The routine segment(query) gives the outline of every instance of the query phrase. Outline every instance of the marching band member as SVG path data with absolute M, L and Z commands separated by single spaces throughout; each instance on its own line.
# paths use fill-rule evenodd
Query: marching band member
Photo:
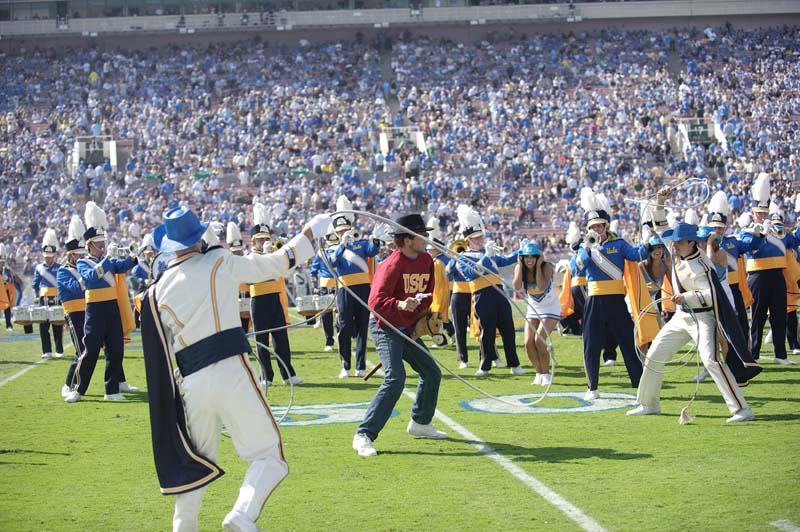
M 271 361 L 270 350 L 265 347 L 271 337 L 275 355 L 279 358 L 278 369 L 285 384 L 303 384 L 303 379 L 296 374 L 291 362 L 291 350 L 287 331 L 285 327 L 288 322 L 286 315 L 287 310 L 282 300 L 285 296 L 285 281 L 283 277 L 266 279 L 250 285 L 250 294 L 251 314 L 257 342 L 265 346 L 258 345 L 257 353 L 264 372 L 265 386 L 271 385 L 274 379 L 274 371 Z M 262 203 L 254 203 L 254 225 L 251 231 L 252 246 L 251 254 L 266 254 L 272 238 L 270 224 L 271 212 Z M 261 332 L 269 329 L 278 329 L 269 333 Z
M 588 290 L 583 323 L 584 363 L 589 388 L 585 395 L 587 401 L 598 399 L 599 364 L 601 351 L 607 344 L 609 336 L 614 336 L 622 353 L 632 387 L 638 387 L 642 366 L 634 347 L 634 326 L 625 301 L 625 293 L 629 293 L 629 299 L 635 312 L 647 306 L 641 296 L 645 295 L 649 303 L 649 293 L 638 293 L 640 276 L 638 267 L 632 269 L 629 264 L 635 264 L 650 256 L 647 244 L 632 246 L 608 231 L 610 220 L 608 203 L 604 196 L 594 194 L 590 188 L 584 188 L 581 193 L 581 204 L 586 213 L 586 224 L 587 234 L 576 260 L 576 266 L 586 269 Z M 646 344 L 651 338 L 637 338 L 640 344 Z M 649 316 L 656 320 L 654 312 Z
M 569 245 L 572 252 L 569 259 L 558 263 L 557 272 L 563 271 L 563 277 L 559 299 L 561 303 L 561 319 L 559 329 L 562 333 L 578 335 L 582 334 L 582 326 L 583 312 L 586 296 L 586 280 L 585 271 L 577 267 L 575 263 L 577 256 L 577 251 L 582 241 L 579 228 L 575 222 L 571 221 L 564 241 Z
M 123 274 L 131 270 L 138 260 L 134 255 L 121 259 L 106 256 L 106 235 L 107 221 L 105 212 L 92 201 L 86 203 L 85 217 L 87 229 L 83 236 L 89 256 L 77 260 L 76 265 L 85 286 L 86 309 L 84 327 L 84 350 L 75 369 L 76 387 L 64 398 L 67 403 L 78 402 L 87 391 L 96 365 L 101 347 L 105 349 L 106 357 L 104 400 L 121 401 L 126 399 L 120 392 L 137 392 L 138 388 L 128 385 L 125 379 L 123 367 L 124 349 L 122 311 L 116 283 L 115 274 Z M 130 312 L 130 307 L 126 301 L 127 311 Z
M 34 270 L 34 275 L 32 284 L 34 292 L 37 296 L 39 305 L 48 307 L 59 305 L 56 275 L 60 266 L 55 261 L 55 256 L 58 246 L 58 240 L 54 229 L 47 229 L 43 238 L 42 247 L 42 254 L 45 262 L 37 264 Z M 42 358 L 47 359 L 52 357 L 61 358 L 63 354 L 63 325 L 52 324 L 48 320 L 38 324 L 42 349 Z M 55 342 L 56 353 L 52 353 L 52 346 L 49 332 L 51 325 Z
M 352 446 L 360 456 L 377 456 L 373 443 L 390 418 L 393 410 L 403 391 L 406 380 L 405 360 L 419 375 L 418 384 L 407 432 L 413 436 L 435 439 L 447 438 L 447 434 L 436 430 L 432 422 L 436 409 L 441 378 L 441 371 L 421 340 L 417 338 L 414 345 L 387 326 L 384 319 L 410 337 L 417 322 L 429 309 L 436 286 L 433 260 L 425 251 L 425 241 L 399 229 L 391 229 L 397 249 L 378 267 L 369 297 L 369 305 L 381 318 L 375 317 L 370 323 L 370 331 L 383 367 L 384 380 L 370 404 L 364 419 L 355 432 Z M 427 236 L 428 228 L 419 214 L 408 214 L 397 218 L 397 224 L 415 233 Z
M 334 230 L 339 239 L 339 246 L 329 251 L 329 262 L 334 269 L 339 283 L 353 291 L 363 301 L 368 301 L 372 270 L 367 260 L 377 255 L 381 247 L 381 242 L 374 233 L 371 239 L 356 238 L 357 234 L 353 229 L 354 215 L 349 214 L 334 217 L 333 222 Z M 345 289 L 339 288 L 337 292 L 338 328 L 338 339 L 339 355 L 342 362 L 342 367 L 338 378 L 346 378 L 350 376 L 352 354 L 350 345 L 354 336 L 356 340 L 356 376 L 363 378 L 366 374 L 366 358 L 367 334 L 369 323 L 369 310 L 365 307 Z M 337 198 L 337 210 L 352 210 L 352 205 L 344 195 Z
M 152 235 L 148 233 L 144 235 L 140 246 L 136 254 L 141 256 L 143 260 L 139 260 L 132 270 L 130 276 L 131 284 L 135 294 L 134 299 L 134 321 L 137 329 L 140 324 L 140 305 L 141 294 L 146 288 L 148 284 L 154 280 L 154 273 L 152 270 L 152 264 L 157 252 L 154 245 Z
M 502 339 L 507 364 L 512 374 L 519 375 L 525 374 L 516 352 L 514 323 L 510 305 L 505 296 L 498 292 L 497 288 L 504 292 L 498 269 L 517 263 L 517 253 L 506 256 L 495 256 L 494 244 L 490 241 L 484 247 L 484 228 L 480 216 L 468 206 L 463 204 L 458 206 L 457 211 L 461 231 L 467 243 L 468 250 L 460 256 L 457 266 L 469 283 L 474 302 L 474 311 L 479 331 L 479 339 L 481 347 L 481 361 L 479 369 L 475 372 L 475 377 L 487 377 L 494 361 L 499 359 L 495 344 L 498 329 Z M 488 280 L 478 274 L 484 272 Z
M 784 365 L 793 363 L 787 359 L 786 346 L 786 323 L 787 289 L 784 271 L 787 265 L 786 249 L 797 248 L 800 243 L 800 227 L 793 233 L 786 232 L 779 213 L 770 219 L 769 209 L 770 185 L 768 174 L 762 172 L 758 177 L 751 191 L 755 204 L 752 209 L 754 224 L 750 229 L 741 233 L 742 242 L 751 247 L 746 253 L 746 267 L 748 284 L 754 300 L 751 310 L 750 337 L 752 357 L 758 360 L 762 343 L 763 333 L 768 311 L 771 326 L 775 356 L 774 363 Z
M 552 375 L 550 371 L 550 356 L 546 343 L 547 336 L 555 327 L 561 317 L 561 304 L 553 288 L 554 266 L 545 261 L 539 248 L 533 241 L 523 246 L 518 255 L 519 259 L 514 271 L 513 287 L 515 291 L 524 293 L 528 303 L 525 332 L 525 346 L 528 357 L 536 371 L 536 376 L 532 384 L 546 386 L 552 382 Z
M 431 305 L 431 311 L 439 314 L 442 320 L 442 327 L 451 337 L 453 334 L 453 326 L 449 318 L 449 313 L 451 302 L 450 282 L 448 280 L 446 269 L 449 259 L 437 248 L 431 245 L 427 245 L 426 250 L 434 260 L 435 276 L 435 280 L 438 287 L 447 287 L 447 290 L 438 290 L 434 293 Z M 429 234 L 430 239 L 437 244 L 444 247 L 443 236 L 439 227 L 438 219 L 435 217 L 431 217 L 428 222 L 428 226 L 433 228 Z M 434 337 L 434 347 L 441 347 L 447 344 L 447 338 L 442 334 Z
M 226 227 L 226 242 L 231 253 L 237 256 L 243 256 L 244 252 L 244 244 L 240 229 L 234 221 L 229 221 Z M 240 319 L 242 327 L 246 334 L 249 330 L 251 316 L 250 311 L 250 288 L 248 284 L 244 283 L 239 285 L 238 289 L 240 308 Z
M 265 278 L 282 278 L 313 255 L 313 237 L 323 235 L 331 219 L 326 216 L 314 217 L 303 230 L 276 253 L 236 256 L 221 247 L 213 247 L 201 254 L 201 237 L 207 229 L 188 208 L 179 207 L 165 213 L 164 222 L 154 233 L 154 241 L 161 252 L 173 252 L 177 255 L 160 279 L 147 290 L 142 305 L 142 335 L 147 381 L 154 459 L 162 494 L 177 494 L 173 519 L 173 532 L 198 531 L 202 500 L 208 484 L 224 473 L 215 465 L 223 423 L 228 430 L 238 453 L 249 464 L 235 504 L 221 525 L 225 531 L 255 531 L 257 520 L 268 497 L 289 472 L 278 427 L 248 359 L 251 348 L 240 323 L 237 291 L 241 283 L 254 284 Z M 176 360 L 182 379 L 176 382 L 172 361 Z
M 445 270 L 451 287 L 450 309 L 452 317 L 453 334 L 460 369 L 466 369 L 468 365 L 468 358 L 467 335 L 469 329 L 472 304 L 472 295 L 469 283 L 459 267 L 459 259 L 449 259 Z M 466 240 L 458 239 L 450 243 L 450 247 L 453 252 L 460 255 L 467 251 Z
M 731 317 L 726 320 L 725 315 L 732 315 L 733 310 L 715 273 L 715 267 L 698 245 L 707 242 L 707 237 L 698 236 L 698 226 L 684 222 L 677 224 L 675 228 L 663 230 L 666 225 L 663 208 L 664 200 L 672 194 L 672 189 L 664 188 L 659 191 L 657 209 L 654 213 L 657 231 L 661 232 L 661 239 L 673 242 L 674 255 L 672 273 L 672 285 L 675 291 L 672 300 L 678 306 L 675 315 L 657 334 L 648 352 L 637 396 L 640 406 L 626 413 L 630 416 L 660 414 L 660 392 L 663 380 L 663 367 L 689 339 L 696 340 L 701 359 L 720 391 L 732 416 L 726 420 L 730 423 L 753 420 L 754 416 L 728 367 L 717 353 L 720 336 L 724 336 L 728 342 L 744 344 L 744 337 L 730 334 L 725 325 L 732 325 L 734 332 L 738 331 L 738 323 Z
M 321 249 L 317 251 L 312 262 L 310 273 L 312 282 L 315 286 L 314 290 L 315 294 L 336 296 L 336 280 L 324 260 L 325 254 L 331 252 L 338 244 L 338 237 L 331 226 L 326 233 L 325 237 L 326 249 Z M 334 337 L 333 308 L 323 314 L 320 318 L 325 338 L 324 352 L 332 352 L 334 348 Z
M 22 291 L 22 280 L 7 264 L 9 249 L 5 244 L 0 244 L 0 288 L 2 291 L 0 298 L 3 302 L 1 307 L 3 311 L 7 330 L 12 332 L 13 328 L 11 320 L 11 311 L 17 304 Z
M 57 271 L 57 280 L 58 296 L 63 308 L 75 350 L 75 354 L 69 367 L 61 393 L 62 397 L 66 398 L 74 384 L 74 374 L 80 358 L 85 348 L 83 340 L 84 336 L 85 313 L 86 305 L 83 280 L 77 269 L 77 261 L 86 255 L 85 243 L 83 241 L 83 236 L 86 230 L 83 222 L 78 215 L 73 215 L 69 225 L 67 240 L 64 245 L 67 253 L 67 262 Z

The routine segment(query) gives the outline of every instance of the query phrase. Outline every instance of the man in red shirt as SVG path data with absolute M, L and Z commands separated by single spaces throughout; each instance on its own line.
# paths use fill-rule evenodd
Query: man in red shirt
M 448 437 L 445 433 L 436 430 L 431 422 L 436 409 L 441 378 L 441 371 L 421 340 L 417 339 L 415 344 L 401 336 L 380 319 L 377 314 L 410 337 L 416 322 L 428 312 L 434 287 L 434 261 L 425 250 L 425 241 L 408 233 L 394 232 L 393 237 L 397 249 L 379 265 L 372 283 L 368 305 L 375 311 L 370 323 L 370 332 L 384 371 L 384 380 L 370 404 L 363 421 L 357 429 L 353 441 L 353 447 L 360 456 L 377 456 L 373 443 L 388 420 L 404 389 L 406 376 L 404 360 L 420 375 L 407 432 L 414 436 L 438 439 Z M 429 229 L 420 214 L 409 214 L 397 218 L 397 224 L 415 233 L 427 236 Z

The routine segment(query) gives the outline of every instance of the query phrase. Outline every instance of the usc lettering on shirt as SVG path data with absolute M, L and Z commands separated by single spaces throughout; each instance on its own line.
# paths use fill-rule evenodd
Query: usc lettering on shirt
M 430 274 L 412 273 L 403 273 L 404 291 L 407 293 L 425 293 L 430 279 Z

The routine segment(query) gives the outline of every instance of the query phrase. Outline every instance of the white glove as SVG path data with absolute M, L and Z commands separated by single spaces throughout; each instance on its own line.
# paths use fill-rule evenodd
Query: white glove
M 651 238 L 653 234 L 652 230 L 649 225 L 644 225 L 643 227 L 642 225 L 641 236 L 641 241 L 644 243 L 648 243 L 649 239 Z
M 328 214 L 317 214 L 306 224 L 306 228 L 310 229 L 315 239 L 325 237 L 332 220 Z
M 598 248 L 600 244 L 600 238 L 598 233 L 593 230 L 588 230 L 586 236 L 585 240 L 584 245 L 587 249 L 591 249 Z
M 385 223 L 379 223 L 374 229 L 372 233 L 372 240 L 379 240 L 385 243 L 393 241 L 390 233 L 391 229 L 389 225 Z
M 352 231 L 352 230 L 345 232 L 342 236 L 340 240 L 340 243 L 344 248 L 353 244 L 355 240 L 355 237 Z
M 117 258 L 117 255 L 119 247 L 116 243 L 110 243 L 107 247 L 107 256 L 111 258 Z
M 768 219 L 763 222 L 763 227 L 762 234 L 768 234 L 772 232 L 773 226 L 772 222 Z
M 750 231 L 754 236 L 759 237 L 764 235 L 767 229 L 764 224 L 754 223 L 750 229 Z
M 485 242 L 484 248 L 484 253 L 486 257 L 493 257 L 495 254 L 495 242 L 492 240 L 488 240 L 486 241 Z

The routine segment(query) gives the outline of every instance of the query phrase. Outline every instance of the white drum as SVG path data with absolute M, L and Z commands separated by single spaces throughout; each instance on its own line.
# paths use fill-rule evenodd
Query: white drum
M 54 325 L 65 325 L 65 314 L 62 306 L 52 306 L 47 308 L 48 316 L 48 320 Z
M 34 306 L 30 308 L 30 317 L 31 323 L 44 323 L 48 321 L 48 306 Z
M 296 299 L 296 304 L 298 313 L 304 316 L 312 316 L 317 313 L 314 302 L 314 298 L 310 296 L 298 296 Z
M 239 307 L 240 317 L 246 318 L 250 318 L 250 298 L 239 298 Z
M 332 311 L 335 307 L 335 294 L 328 294 L 326 295 L 322 295 L 314 296 L 314 302 L 316 312 L 328 311 Z
M 30 312 L 31 307 L 27 306 L 17 306 L 12 309 L 12 318 L 14 323 L 21 325 L 28 325 L 32 324 Z

